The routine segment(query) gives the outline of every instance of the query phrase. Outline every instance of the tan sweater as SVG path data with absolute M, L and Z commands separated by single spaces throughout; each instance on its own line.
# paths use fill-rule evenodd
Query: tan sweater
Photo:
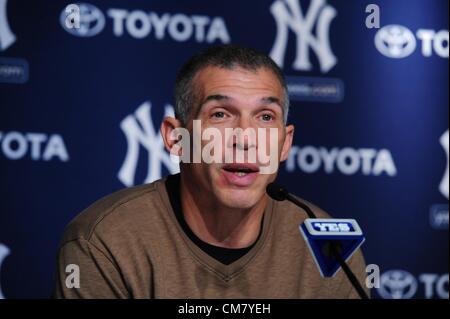
M 260 238 L 247 254 L 229 265 L 225 265 L 208 255 L 189 239 L 178 222 L 171 207 L 163 179 L 152 183 L 125 189 L 100 199 L 75 218 L 66 229 L 59 251 L 54 296 L 58 298 L 359 298 L 341 269 L 334 278 L 325 279 L 321 277 L 302 237 L 298 228 L 306 216 L 302 210 L 289 202 L 277 202 L 270 199 L 266 208 Z M 363 285 L 365 276 L 365 265 L 362 255 L 359 250 L 348 262 Z M 74 271 L 65 268 L 71 264 L 79 265 L 80 275 L 80 288 L 66 288 L 66 278 Z M 311 205 L 317 217 L 329 217 L 321 209 Z

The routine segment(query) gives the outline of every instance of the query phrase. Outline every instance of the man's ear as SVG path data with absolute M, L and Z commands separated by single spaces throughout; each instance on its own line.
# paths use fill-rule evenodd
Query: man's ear
M 282 148 L 280 159 L 281 162 L 285 161 L 288 157 L 292 144 L 294 132 L 294 125 L 287 125 L 285 129 L 285 139 Z
M 177 148 L 174 149 L 175 144 L 179 141 L 179 137 L 174 130 L 182 127 L 181 122 L 177 119 L 173 117 L 168 116 L 163 119 L 160 127 L 160 131 L 166 150 L 170 153 L 177 156 L 181 156 L 181 149 Z

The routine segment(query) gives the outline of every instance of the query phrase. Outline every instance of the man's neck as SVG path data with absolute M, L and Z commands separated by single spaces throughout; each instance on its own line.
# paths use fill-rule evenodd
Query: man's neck
M 223 206 L 213 200 L 205 199 L 205 196 L 196 192 L 194 185 L 190 185 L 187 178 L 181 174 L 180 183 L 181 203 L 185 221 L 196 236 L 205 242 L 216 246 L 228 248 L 244 248 L 253 244 L 258 237 L 261 227 L 262 218 L 267 202 L 267 197 L 265 196 L 253 207 L 249 209 L 238 209 Z

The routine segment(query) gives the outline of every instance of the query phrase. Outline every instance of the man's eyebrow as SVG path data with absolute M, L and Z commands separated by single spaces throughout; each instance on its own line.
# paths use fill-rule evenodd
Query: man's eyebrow
M 216 101 L 220 102 L 224 101 L 228 101 L 232 100 L 232 98 L 228 96 L 219 94 L 213 94 L 215 95 L 210 95 L 206 97 L 200 106 L 202 106 L 208 102 L 211 101 Z M 272 96 L 268 96 L 270 97 L 265 97 L 261 98 L 261 102 L 265 105 L 270 104 L 277 104 L 281 106 L 282 104 L 279 98 Z
M 211 101 L 228 101 L 232 99 L 228 96 L 219 94 L 213 94 L 215 95 L 210 95 L 205 98 L 201 104 L 201 106 L 202 106 L 208 102 Z
M 272 96 L 268 97 L 265 97 L 261 99 L 261 102 L 265 105 L 272 104 L 276 104 L 282 107 L 282 104 L 279 98 Z
M 225 95 L 219 94 L 214 94 L 206 97 L 200 104 L 195 114 L 195 118 L 199 115 L 204 105 L 211 101 L 221 102 L 225 102 L 233 100 L 234 99 L 230 97 Z M 283 109 L 282 104 L 279 98 L 272 96 L 268 96 L 270 97 L 265 97 L 261 98 L 261 101 L 263 105 L 275 104 L 279 106 Z
M 212 101 L 222 102 L 232 100 L 232 98 L 228 96 L 219 94 L 214 94 L 206 97 L 200 104 L 195 114 L 195 118 L 197 118 L 201 111 L 204 105 L 209 102 Z

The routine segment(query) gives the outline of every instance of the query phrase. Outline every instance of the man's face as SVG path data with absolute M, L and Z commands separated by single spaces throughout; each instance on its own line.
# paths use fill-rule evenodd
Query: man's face
M 248 209 L 256 205 L 264 197 L 266 185 L 274 180 L 279 161 L 284 161 L 287 157 L 292 142 L 293 126 L 285 127 L 283 119 L 283 89 L 278 79 L 270 70 L 263 68 L 253 71 L 237 67 L 233 69 L 227 69 L 215 67 L 208 67 L 198 72 L 193 81 L 196 98 L 196 102 L 192 110 L 192 119 L 201 120 L 201 128 L 202 132 L 209 128 L 214 128 L 221 132 L 221 148 L 225 154 L 225 150 L 240 150 L 244 155 L 244 163 L 233 156 L 232 163 L 226 163 L 224 154 L 221 163 L 197 163 L 183 164 L 183 168 L 186 172 L 191 184 L 199 186 L 195 191 L 206 195 L 205 200 L 211 200 L 230 208 Z M 252 150 L 258 154 L 258 149 L 265 146 L 265 155 L 274 152 L 277 156 L 276 163 L 270 163 L 277 167 L 272 174 L 261 173 L 262 163 L 257 155 L 256 162 L 249 160 L 249 154 Z M 227 137 L 226 129 L 253 129 L 257 134 L 259 129 L 266 130 L 266 139 L 252 138 L 244 135 Z M 277 139 L 270 142 L 270 129 L 277 132 Z M 187 128 L 192 133 L 193 124 L 191 120 Z M 210 141 L 202 139 L 202 149 Z

